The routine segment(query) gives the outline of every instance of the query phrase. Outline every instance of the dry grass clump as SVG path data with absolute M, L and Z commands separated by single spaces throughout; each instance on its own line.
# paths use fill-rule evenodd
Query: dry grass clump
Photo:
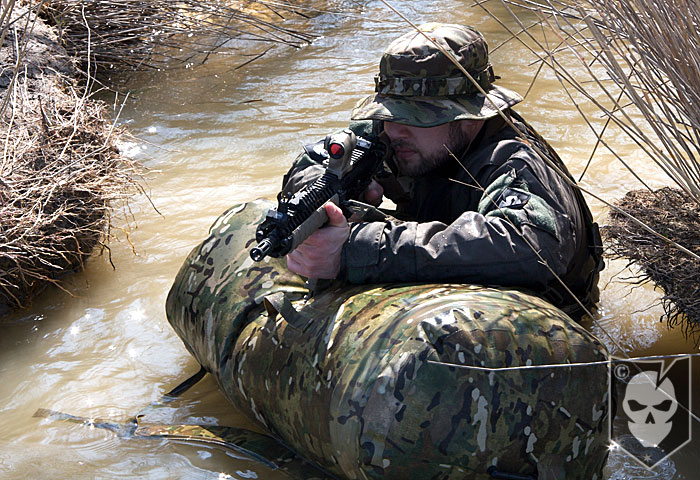
M 609 255 L 614 258 L 624 258 L 642 266 L 643 280 L 650 280 L 664 291 L 662 300 L 666 318 L 671 326 L 680 325 L 687 335 L 700 333 L 700 261 L 687 255 L 681 254 L 661 238 L 649 235 L 647 231 L 618 212 L 611 211 L 609 224 L 602 229 Z M 639 190 L 629 192 L 616 204 L 619 208 L 629 214 L 639 218 L 644 218 L 646 223 L 663 236 L 675 240 L 682 239 L 685 246 L 696 254 L 700 254 L 700 217 L 697 213 L 697 204 L 680 189 L 666 187 L 654 192 Z
M 172 65 L 204 60 L 207 56 L 223 47 L 233 39 L 271 44 L 282 44 L 297 47 L 309 42 L 315 36 L 286 27 L 282 23 L 290 15 L 305 15 L 298 11 L 293 4 L 273 1 L 269 2 L 252 0 L 233 2 L 213 0 L 102 0 L 86 2 L 77 0 L 55 0 L 48 3 L 44 13 L 59 30 L 59 36 L 71 55 L 81 59 L 89 59 L 100 68 L 134 69 L 165 68 Z M 238 54 L 243 57 L 251 53 L 244 51 Z
M 135 166 L 120 156 L 115 144 L 118 133 L 107 119 L 110 115 L 103 103 L 92 100 L 67 77 L 58 72 L 71 72 L 72 66 L 50 30 L 26 10 L 13 12 L 21 19 L 7 29 L 0 59 L 2 71 L 15 71 L 5 88 L 0 90 L 3 108 L 0 112 L 0 241 L 0 311 L 27 305 L 32 294 L 45 285 L 58 283 L 62 275 L 81 268 L 95 246 L 104 239 L 109 222 L 112 202 L 127 198 L 138 188 L 132 177 Z

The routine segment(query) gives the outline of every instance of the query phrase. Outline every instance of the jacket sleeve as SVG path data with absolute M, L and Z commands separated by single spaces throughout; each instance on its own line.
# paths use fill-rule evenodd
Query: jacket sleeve
M 557 275 L 564 275 L 574 255 L 576 242 L 575 216 L 566 210 L 570 202 L 562 200 L 564 185 L 549 181 L 542 183 L 531 166 L 526 154 L 520 159 L 517 154 L 485 177 L 482 196 L 477 211 L 465 211 L 451 224 L 436 222 L 405 222 L 393 221 L 352 224 L 350 236 L 343 249 L 341 276 L 353 283 L 416 282 L 446 281 L 528 287 L 534 289 L 542 288 Z

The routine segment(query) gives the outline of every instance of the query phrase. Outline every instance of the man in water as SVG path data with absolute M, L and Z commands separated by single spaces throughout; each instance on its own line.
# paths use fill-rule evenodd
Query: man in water
M 496 78 L 488 59 L 488 47 L 481 33 L 468 26 L 428 23 L 392 42 L 382 56 L 374 94 L 361 101 L 353 111 L 351 129 L 360 136 L 381 135 L 389 144 L 394 154 L 387 162 L 391 173 L 370 183 L 363 200 L 377 206 L 385 195 L 397 205 L 397 218 L 388 216 L 380 221 L 348 222 L 335 204 L 326 204 L 329 221 L 286 257 L 289 270 L 310 278 L 340 279 L 355 283 L 418 282 L 451 282 L 526 288 L 544 297 L 578 320 L 598 302 L 597 275 L 602 268 L 600 235 L 582 196 L 556 153 L 511 107 L 523 99 L 518 94 L 493 83 Z M 323 167 L 308 147 L 285 177 L 285 191 L 292 192 L 318 177 Z M 471 81 L 445 53 L 449 55 L 471 75 Z

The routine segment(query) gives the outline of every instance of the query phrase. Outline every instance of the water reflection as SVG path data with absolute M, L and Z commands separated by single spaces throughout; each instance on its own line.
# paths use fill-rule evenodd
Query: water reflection
M 370 91 L 379 56 L 389 41 L 406 30 L 405 25 L 379 1 L 346 5 L 346 15 L 323 14 L 310 19 L 289 20 L 296 26 L 311 29 L 322 36 L 302 49 L 278 48 L 240 70 L 238 57 L 212 56 L 206 64 L 187 69 L 130 77 L 124 87 L 131 92 L 120 118 L 143 143 L 132 147 L 132 152 L 154 171 L 148 175 L 148 191 L 160 214 L 142 197 L 131 203 L 129 217 L 132 229 L 128 239 L 123 233 L 110 245 L 115 271 L 105 256 L 90 259 L 86 271 L 71 278 L 65 291 L 53 288 L 36 300 L 31 310 L 3 319 L 3 335 L 0 339 L 0 427 L 4 433 L 0 454 L 0 476 L 7 478 L 71 478 L 282 478 L 274 472 L 220 449 L 189 446 L 166 441 L 128 441 L 104 431 L 31 418 L 37 408 L 49 408 L 84 416 L 126 421 L 197 369 L 197 365 L 167 324 L 164 315 L 165 296 L 186 254 L 204 235 L 217 215 L 233 204 L 260 197 L 272 197 L 280 186 L 281 176 L 302 146 L 346 125 L 352 105 Z M 604 275 L 600 325 L 591 327 L 604 342 L 610 337 L 631 354 L 687 352 L 691 347 L 677 331 L 669 332 L 659 319 L 658 296 L 649 286 L 634 287 L 610 280 L 623 266 L 613 262 Z M 583 170 L 595 138 L 571 108 L 555 77 L 545 69 L 519 111 L 554 144 L 576 177 Z M 175 404 L 149 413 L 156 421 L 248 425 L 232 411 L 213 383 L 204 381 Z M 493 47 L 507 38 L 506 32 L 481 9 L 453 0 L 395 2 L 397 8 L 416 23 L 432 20 L 471 24 L 483 31 Z M 493 62 L 501 84 L 524 94 L 537 68 L 527 50 L 512 42 L 494 52 Z M 612 156 L 601 155 L 588 171 L 583 184 L 606 199 L 617 198 L 638 184 Z M 623 457 L 611 455 L 610 474 L 616 479 L 690 477 L 698 459 L 678 454 L 657 477 L 646 477 Z M 619 147 L 626 157 L 656 187 L 666 182 L 622 136 Z M 595 216 L 602 216 L 602 204 L 592 201 Z M 698 441 L 687 447 L 697 451 Z

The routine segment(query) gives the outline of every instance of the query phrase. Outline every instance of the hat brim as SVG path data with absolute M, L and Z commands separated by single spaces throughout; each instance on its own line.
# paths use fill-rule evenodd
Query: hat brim
M 431 127 L 457 120 L 470 119 L 474 120 L 491 118 L 500 112 L 522 101 L 522 97 L 517 93 L 505 88 L 493 85 L 488 92 L 488 101 L 482 93 L 473 95 L 441 97 L 394 96 L 377 94 L 371 95 L 359 102 L 352 112 L 351 120 L 374 120 L 387 121 L 419 127 Z

